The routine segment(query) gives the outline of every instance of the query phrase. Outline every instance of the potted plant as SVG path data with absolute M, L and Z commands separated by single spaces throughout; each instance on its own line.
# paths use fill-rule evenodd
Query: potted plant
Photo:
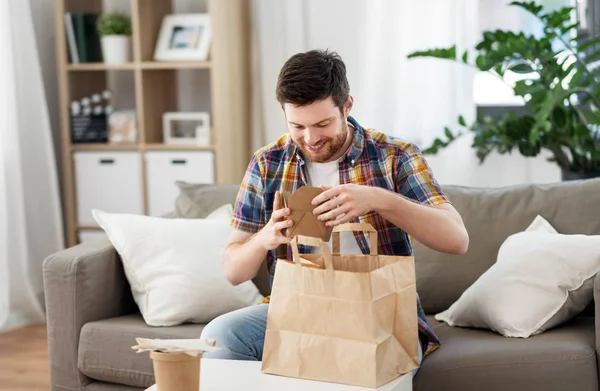
M 121 13 L 111 13 L 102 15 L 98 22 L 97 28 L 101 39 L 102 50 L 104 62 L 108 64 L 123 64 L 131 61 L 131 44 L 130 40 L 131 34 L 131 22 L 129 17 Z
M 428 57 L 452 60 L 473 66 L 482 71 L 490 72 L 505 81 L 508 72 L 520 73 L 524 78 L 511 85 L 515 94 L 524 98 L 526 114 L 519 115 L 509 112 L 499 119 L 479 115 L 473 124 L 467 124 L 463 116 L 459 116 L 458 123 L 462 129 L 457 132 L 445 127 L 445 137 L 435 139 L 431 146 L 423 150 L 425 154 L 434 154 L 454 141 L 463 134 L 470 133 L 474 136 L 472 145 L 481 164 L 490 153 L 495 151 L 501 154 L 511 153 L 515 149 L 524 156 L 531 157 L 538 155 L 542 149 L 552 152 L 549 160 L 558 164 L 562 171 L 563 180 L 596 177 L 600 176 L 600 86 L 600 66 L 593 64 L 600 59 L 600 38 L 582 40 L 574 36 L 578 25 L 570 20 L 573 8 L 567 7 L 549 12 L 533 2 L 514 1 L 509 5 L 519 7 L 537 17 L 543 24 L 542 34 L 538 37 L 504 30 L 486 31 L 472 52 L 457 53 L 456 46 L 409 53 L 409 58 Z

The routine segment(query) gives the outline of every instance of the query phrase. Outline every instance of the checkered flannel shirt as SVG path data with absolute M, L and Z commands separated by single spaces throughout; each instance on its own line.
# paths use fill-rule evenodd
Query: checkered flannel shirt
M 354 127 L 354 142 L 340 161 L 340 184 L 351 183 L 370 186 L 378 186 L 397 193 L 417 202 L 433 206 L 449 202 L 418 148 L 414 145 L 373 130 L 362 128 L 353 117 L 348 117 L 348 122 Z M 253 155 L 246 172 L 238 194 L 231 223 L 234 228 L 250 233 L 256 233 L 268 222 L 273 210 L 275 192 L 284 189 L 291 192 L 306 184 L 303 167 L 304 163 L 301 153 L 286 134 L 273 143 L 262 148 Z M 408 256 L 413 255 L 409 234 L 392 224 L 375 212 L 370 212 L 350 222 L 361 222 L 370 224 L 377 230 L 379 240 L 378 253 L 385 255 Z M 429 324 L 417 296 L 419 337 L 425 356 L 440 346 L 440 341 Z M 291 247 L 284 247 L 268 252 L 266 262 L 273 278 L 277 258 L 291 259 Z M 362 233 L 356 232 L 355 236 L 361 250 L 365 254 L 369 253 L 368 237 Z

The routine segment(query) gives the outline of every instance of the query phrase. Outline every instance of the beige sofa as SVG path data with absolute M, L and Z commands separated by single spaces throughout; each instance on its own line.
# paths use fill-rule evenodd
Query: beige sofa
M 561 233 L 600 234 L 600 179 L 539 186 L 522 186 L 498 189 L 479 189 L 450 186 L 444 187 L 451 200 L 462 215 L 470 235 L 470 248 L 465 256 L 444 255 L 430 250 L 415 242 L 417 286 L 423 306 L 442 342 L 442 347 L 426 358 L 414 381 L 414 390 L 511 391 L 539 390 L 548 391 L 568 390 L 587 391 L 598 390 L 598 370 L 595 313 L 600 311 L 600 305 L 592 305 L 577 318 L 557 328 L 528 339 L 508 339 L 490 331 L 450 327 L 433 319 L 434 314 L 449 307 L 469 285 L 494 263 L 499 246 L 510 234 L 524 230 L 538 213 L 542 215 Z M 49 256 L 44 263 L 44 269 L 52 390 L 137 390 L 153 385 L 152 365 L 147 355 L 134 353 L 131 349 L 135 337 L 199 337 L 203 325 L 188 325 L 164 328 L 147 327 L 134 304 L 118 255 L 108 241 L 102 240 L 77 246 Z M 201 217 L 225 200 L 233 201 L 238 187 L 229 185 L 196 189 L 194 217 Z M 268 293 L 268 281 L 264 269 L 255 281 L 264 294 Z M 596 302 L 600 304 L 600 279 L 596 278 L 594 290 Z

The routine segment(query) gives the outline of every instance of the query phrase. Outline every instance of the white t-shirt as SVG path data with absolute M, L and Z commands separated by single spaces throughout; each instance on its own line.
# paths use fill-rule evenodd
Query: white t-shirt
M 342 158 L 335 161 L 324 163 L 305 162 L 305 174 L 307 185 L 316 187 L 323 186 L 334 186 L 339 185 L 339 162 Z M 340 248 L 341 254 L 362 254 L 353 232 L 340 232 Z M 328 243 L 330 250 L 331 248 L 331 239 Z M 337 217 L 342 217 L 343 215 Z

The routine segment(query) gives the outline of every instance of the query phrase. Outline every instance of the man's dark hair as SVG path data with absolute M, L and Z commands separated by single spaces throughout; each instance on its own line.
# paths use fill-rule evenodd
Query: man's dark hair
M 289 103 L 300 106 L 307 105 L 331 96 L 335 105 L 343 112 L 343 107 L 349 96 L 349 85 L 346 75 L 346 68 L 341 58 L 337 53 L 326 50 L 312 50 L 307 52 L 295 54 L 286 61 L 279 74 L 276 91 L 277 100 L 282 104 Z

